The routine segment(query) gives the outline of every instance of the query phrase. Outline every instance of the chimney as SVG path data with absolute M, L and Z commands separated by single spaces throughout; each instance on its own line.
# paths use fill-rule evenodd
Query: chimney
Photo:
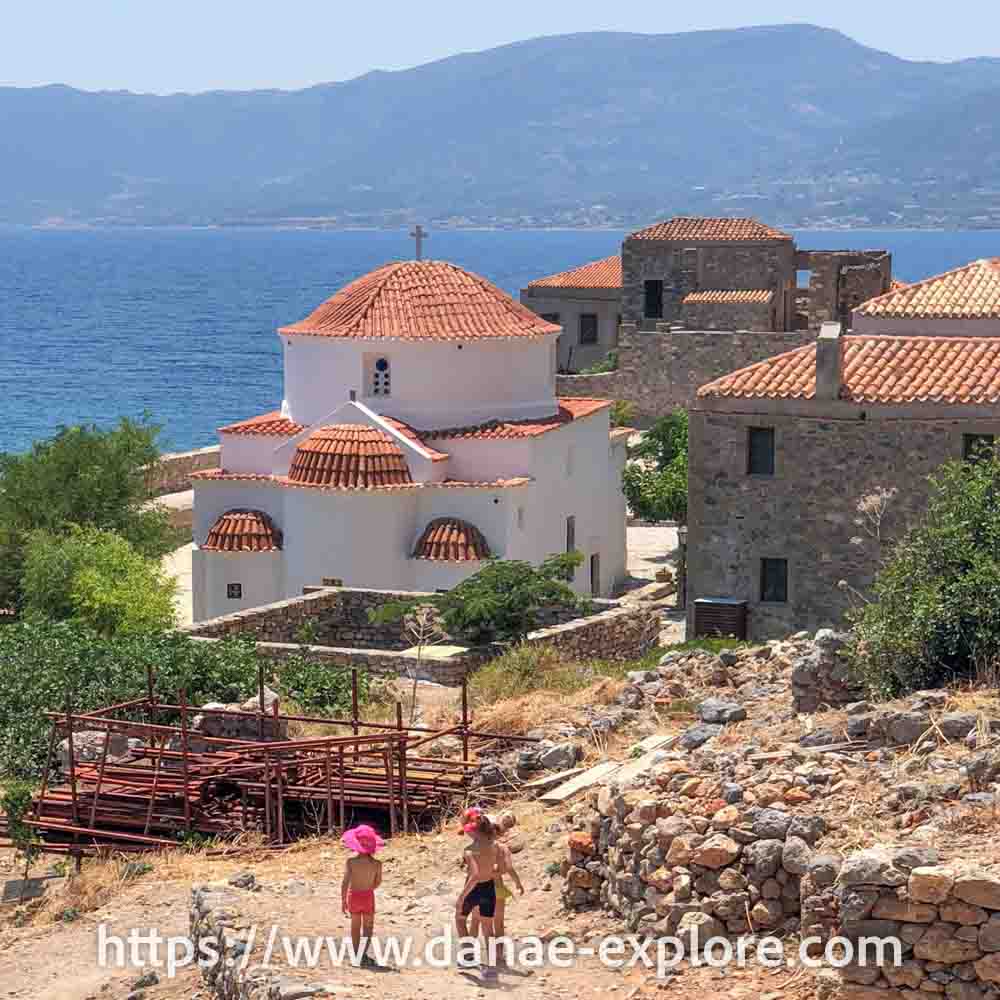
M 819 400 L 838 400 L 841 386 L 841 355 L 840 346 L 841 326 L 839 322 L 824 322 L 822 326 L 816 344 L 816 366 L 815 379 L 816 383 L 815 398 Z

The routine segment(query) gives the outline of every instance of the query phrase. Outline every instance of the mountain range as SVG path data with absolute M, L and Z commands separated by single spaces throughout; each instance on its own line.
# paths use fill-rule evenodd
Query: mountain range
M 752 214 L 781 225 L 1000 225 L 1000 58 L 944 63 L 908 61 L 861 45 L 837 31 L 806 25 L 781 25 L 666 35 L 587 33 L 538 38 L 394 72 L 375 71 L 352 80 L 293 91 L 267 90 L 155 96 L 120 91 L 85 92 L 61 85 L 0 89 L 0 223 L 228 224 L 304 220 L 340 225 L 397 225 L 417 219 L 441 225 L 628 225 L 674 214 Z

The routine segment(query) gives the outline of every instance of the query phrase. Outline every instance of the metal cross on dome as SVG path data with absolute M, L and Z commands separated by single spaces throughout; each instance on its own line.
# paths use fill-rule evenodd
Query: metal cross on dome
M 415 239 L 416 246 L 415 251 L 415 260 L 422 260 L 422 249 L 423 239 L 430 237 L 420 224 L 416 224 L 409 234 L 411 238 Z

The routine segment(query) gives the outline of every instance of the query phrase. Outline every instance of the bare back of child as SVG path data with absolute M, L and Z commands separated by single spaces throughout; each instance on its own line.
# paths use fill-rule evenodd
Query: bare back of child
M 346 832 L 343 838 L 344 844 L 356 853 L 347 860 L 341 888 L 343 912 L 351 917 L 351 937 L 355 955 L 360 953 L 362 935 L 367 946 L 373 935 L 375 907 L 375 891 L 382 883 L 382 863 L 372 856 L 382 845 L 381 839 L 370 827 L 362 826 Z

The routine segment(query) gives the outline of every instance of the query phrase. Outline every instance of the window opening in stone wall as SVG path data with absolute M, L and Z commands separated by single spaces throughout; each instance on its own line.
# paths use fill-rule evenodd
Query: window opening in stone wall
M 986 460 L 992 457 L 995 446 L 995 436 L 991 434 L 972 433 L 963 435 L 963 461 L 970 462 Z
M 234 600 L 242 599 L 243 593 L 242 588 L 242 584 L 238 583 L 229 583 L 227 586 L 227 599 Z
M 391 373 L 389 360 L 384 357 L 380 357 L 375 361 L 373 366 L 372 387 L 372 395 L 385 397 L 391 395 Z
M 560 325 L 560 313 L 558 312 L 541 313 L 541 319 L 545 321 L 556 325 Z
M 774 428 L 750 427 L 748 431 L 747 454 L 747 474 L 774 476 L 775 463 Z
M 598 318 L 597 314 L 591 313 L 581 313 L 579 317 L 579 341 L 580 345 L 596 345 L 598 342 Z
M 809 269 L 801 269 L 796 271 L 796 281 L 797 289 L 802 290 L 808 290 L 810 286 L 812 271 Z
M 769 558 L 762 558 L 760 568 L 760 601 L 767 603 L 787 603 L 788 595 L 788 563 L 787 559 Z
M 664 284 L 662 280 L 657 279 L 644 281 L 644 318 L 649 319 L 663 319 L 663 290 Z

